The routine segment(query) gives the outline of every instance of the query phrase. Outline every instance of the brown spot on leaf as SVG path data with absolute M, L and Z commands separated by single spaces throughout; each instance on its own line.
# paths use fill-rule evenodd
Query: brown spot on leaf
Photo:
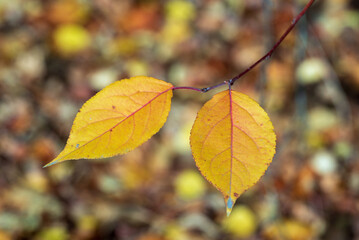
M 239 197 L 239 194 L 237 193 L 232 194 L 237 198 Z

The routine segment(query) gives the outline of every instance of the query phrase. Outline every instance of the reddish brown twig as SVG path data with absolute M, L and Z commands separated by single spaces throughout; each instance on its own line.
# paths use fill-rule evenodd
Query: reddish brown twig
M 204 88 L 186 87 L 174 87 L 173 90 L 181 89 L 185 89 L 197 91 L 202 92 L 207 92 L 218 87 L 228 84 L 228 82 L 232 84 L 250 71 L 260 63 L 265 60 L 271 57 L 273 53 L 279 46 L 287 36 L 293 29 L 299 20 L 304 16 L 307 11 L 315 1 L 316 0 L 310 0 L 306 5 L 302 11 L 292 20 L 291 24 L 288 28 L 280 38 L 275 44 L 266 54 L 253 64 L 238 75 L 234 77 L 228 81 L 225 81 L 216 85 Z

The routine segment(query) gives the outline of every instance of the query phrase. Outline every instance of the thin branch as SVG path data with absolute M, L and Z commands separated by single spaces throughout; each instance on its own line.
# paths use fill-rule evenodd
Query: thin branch
M 302 11 L 298 14 L 298 16 L 293 19 L 290 26 L 288 28 L 272 48 L 261 58 L 245 70 L 238 75 L 232 78 L 231 80 L 223 82 L 219 84 L 205 88 L 184 87 L 174 87 L 173 90 L 182 89 L 194 90 L 196 91 L 203 92 L 207 92 L 218 87 L 228 84 L 228 82 L 232 85 L 234 84 L 233 83 L 246 74 L 263 61 L 270 58 L 273 53 L 279 46 L 287 36 L 293 29 L 297 23 L 303 16 L 315 1 L 316 0 L 310 0 L 306 5 Z
M 307 11 L 311 5 L 316 1 L 314 0 L 310 0 L 296 18 L 293 19 L 291 24 L 288 28 L 276 43 L 270 51 L 244 71 L 238 75 L 231 79 L 233 83 L 251 70 L 261 62 L 266 59 L 270 58 L 273 53 L 279 46 L 287 36 L 293 29 L 297 23 Z

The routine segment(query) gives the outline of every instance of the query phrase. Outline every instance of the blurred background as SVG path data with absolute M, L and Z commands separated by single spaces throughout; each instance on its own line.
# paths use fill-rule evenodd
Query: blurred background
M 0 0 L 0 240 L 17 239 L 54 240 L 79 239 L 199 240 L 210 239 L 286 239 L 290 240 L 319 239 L 359 239 L 359 163 L 357 146 L 359 141 L 359 50 L 359 2 L 355 0 L 335 0 L 317 1 L 307 14 L 272 56 L 236 83 L 233 88 L 249 95 L 261 103 L 271 117 L 277 136 L 277 154 L 268 170 L 258 183 L 239 198 L 231 216 L 227 219 L 222 195 L 204 180 L 196 168 L 189 146 L 189 133 L 199 107 L 216 93 L 225 89 L 217 89 L 206 94 L 185 90 L 176 90 L 167 124 L 152 139 L 128 154 L 107 160 L 89 160 L 69 161 L 45 169 L 41 168 L 56 156 L 65 145 L 75 115 L 82 104 L 97 92 L 114 81 L 132 76 L 145 75 L 168 81 L 177 86 L 205 87 L 233 78 L 266 53 L 290 24 L 293 18 L 306 5 L 307 0 L 131 0 L 112 1 L 108 0 Z

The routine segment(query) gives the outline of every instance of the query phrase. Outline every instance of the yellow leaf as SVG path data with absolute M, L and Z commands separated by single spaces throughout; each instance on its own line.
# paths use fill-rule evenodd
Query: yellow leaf
M 192 129 L 190 139 L 192 152 L 197 166 L 206 179 L 214 185 L 223 194 L 227 208 L 227 215 L 229 215 L 237 198 L 246 190 L 257 182 L 264 173 L 271 161 L 275 152 L 275 136 L 272 124 L 266 112 L 253 100 L 245 95 L 235 91 L 229 90 L 217 94 L 200 109 Z
M 104 158 L 125 153 L 137 147 L 146 141 L 156 133 L 157 133 L 166 121 L 170 109 L 172 94 L 172 85 L 163 81 L 148 77 L 135 77 L 118 81 L 106 87 L 85 103 L 75 118 L 70 135 L 64 150 L 51 162 L 44 167 L 67 160 L 87 158 L 85 159 Z

